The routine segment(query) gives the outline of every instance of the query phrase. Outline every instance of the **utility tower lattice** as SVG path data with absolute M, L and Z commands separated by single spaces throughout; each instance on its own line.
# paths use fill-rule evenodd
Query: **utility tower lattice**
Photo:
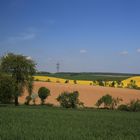
M 59 61 L 56 65 L 57 72 L 58 74 L 60 69 L 60 65 Z

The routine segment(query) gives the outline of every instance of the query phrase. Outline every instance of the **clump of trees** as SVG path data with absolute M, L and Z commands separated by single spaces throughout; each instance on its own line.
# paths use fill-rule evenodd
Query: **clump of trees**
M 123 104 L 119 105 L 120 103 L 120 102 L 124 101 L 120 98 L 113 98 L 111 95 L 107 94 L 104 96 L 103 96 L 97 101 L 96 105 L 99 109 L 101 105 L 103 107 L 101 108 L 108 109 L 113 109 L 111 110 L 117 109 L 121 111 L 125 111 L 136 112 L 140 111 L 140 101 L 139 99 L 130 101 L 131 102 L 127 104 Z
M 18 100 L 19 96 L 21 96 L 25 88 L 27 88 L 30 97 L 32 92 L 33 86 L 33 75 L 35 74 L 36 70 L 36 65 L 34 61 L 25 56 L 21 55 L 14 54 L 12 53 L 8 53 L 8 54 L 2 57 L 1 60 L 0 66 L 0 70 L 8 75 L 12 80 L 14 84 L 11 84 L 15 90 L 14 95 L 14 99 L 15 105 L 17 105 L 19 104 Z M 8 87 L 4 87 L 7 88 L 9 87 L 9 92 L 12 87 L 7 86 Z M 6 93 L 4 94 L 5 98 L 7 97 Z M 28 99 L 30 102 L 29 98 Z M 7 82 L 8 84 L 8 81 Z
M 115 109 L 122 100 L 121 98 L 113 98 L 111 95 L 107 94 L 103 96 L 97 101 L 96 105 L 99 109 L 101 105 L 102 106 L 104 107 L 102 108 L 111 109 Z
M 131 102 L 127 104 L 123 104 L 119 106 L 118 105 L 118 110 L 125 111 L 136 112 L 140 111 L 140 100 L 139 99 L 135 100 L 129 101 Z
M 41 104 L 44 105 L 45 101 L 45 100 L 49 95 L 50 97 L 50 90 L 49 89 L 45 87 L 41 87 L 40 89 L 39 87 L 38 94 L 38 95 L 41 100 Z
M 76 108 L 82 106 L 83 108 L 84 105 L 81 101 L 80 103 L 79 96 L 79 92 L 77 91 L 73 91 L 75 92 L 72 92 L 68 93 L 70 92 L 65 92 L 60 95 L 57 97 L 57 101 L 59 102 L 62 107 L 67 108 Z

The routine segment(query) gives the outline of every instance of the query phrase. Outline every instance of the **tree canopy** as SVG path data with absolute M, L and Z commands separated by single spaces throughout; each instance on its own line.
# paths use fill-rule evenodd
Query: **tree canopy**
M 28 57 L 21 55 L 14 54 L 12 53 L 8 53 L 8 54 L 2 57 L 1 60 L 0 67 L 1 71 L 5 72 L 10 75 L 11 75 L 12 78 L 15 82 L 17 86 L 17 88 L 15 96 L 15 105 L 18 105 L 18 98 L 22 93 L 25 87 L 32 87 L 32 86 L 28 84 L 34 84 L 30 81 L 33 81 L 33 75 L 35 74 L 36 70 L 36 65 L 34 61 L 30 59 L 28 59 Z

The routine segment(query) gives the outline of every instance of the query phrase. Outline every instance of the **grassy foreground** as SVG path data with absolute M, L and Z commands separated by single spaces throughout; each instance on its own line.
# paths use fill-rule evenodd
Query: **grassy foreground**
M 27 107 L 24 106 L 20 107 L 0 107 L 0 140 L 140 140 L 140 113 L 121 112 L 117 111 L 99 110 L 76 110 L 56 108 L 39 107 Z

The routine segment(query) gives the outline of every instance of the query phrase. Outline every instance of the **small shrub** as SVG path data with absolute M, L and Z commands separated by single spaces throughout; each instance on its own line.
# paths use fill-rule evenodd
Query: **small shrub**
M 69 80 L 66 80 L 65 83 L 69 83 Z
M 104 82 L 101 80 L 98 81 L 99 85 L 100 86 L 104 86 Z
M 136 89 L 137 89 L 138 85 L 137 87 L 136 82 L 135 80 L 131 80 L 129 84 L 128 83 L 127 88 Z
M 99 99 L 95 105 L 99 108 L 101 105 L 104 105 L 104 108 L 109 109 L 113 109 L 117 108 L 115 107 L 119 105 L 118 104 L 123 100 L 120 98 L 114 98 L 110 95 L 108 94 L 104 96 L 103 96 Z
M 121 104 L 123 105 L 119 105 L 117 109 L 121 111 L 129 111 L 129 109 L 127 105 Z
M 78 98 L 79 96 L 79 95 L 78 91 L 75 91 L 71 93 L 67 92 L 65 92 L 60 95 L 57 97 L 57 101 L 59 102 L 62 107 L 67 108 L 77 108 L 80 104 L 81 106 L 81 103 Z
M 36 102 L 36 99 L 38 96 L 39 95 L 35 93 L 31 95 L 31 98 L 35 106 Z
M 103 96 L 101 99 L 103 103 L 105 108 L 110 108 L 110 107 L 112 103 L 113 99 L 111 95 L 107 94 L 108 95 Z
M 49 79 L 47 79 L 46 82 L 51 82 L 51 80 Z
M 115 87 L 115 81 L 113 81 L 110 85 L 110 87 Z
M 119 103 L 123 101 L 123 99 L 116 97 L 118 98 L 113 98 L 112 101 L 111 105 L 111 109 L 115 109 L 118 105 Z
M 75 85 L 76 83 L 77 85 L 77 81 L 76 80 L 73 81 Z
M 128 104 L 130 112 L 131 111 L 136 112 L 140 111 L 140 100 L 136 99 L 138 100 L 133 100 L 129 102 L 131 103 Z
M 97 106 L 99 108 L 103 102 L 101 97 L 96 103 L 95 106 Z
M 45 87 L 41 87 L 38 92 L 38 95 L 41 100 L 42 104 L 43 105 L 45 101 L 45 100 L 49 95 L 50 97 L 50 90 Z
M 134 100 L 130 101 L 130 103 L 126 105 L 120 105 L 118 108 L 118 110 L 127 111 L 133 112 L 137 112 L 140 111 L 140 100 L 136 99 L 138 100 Z

